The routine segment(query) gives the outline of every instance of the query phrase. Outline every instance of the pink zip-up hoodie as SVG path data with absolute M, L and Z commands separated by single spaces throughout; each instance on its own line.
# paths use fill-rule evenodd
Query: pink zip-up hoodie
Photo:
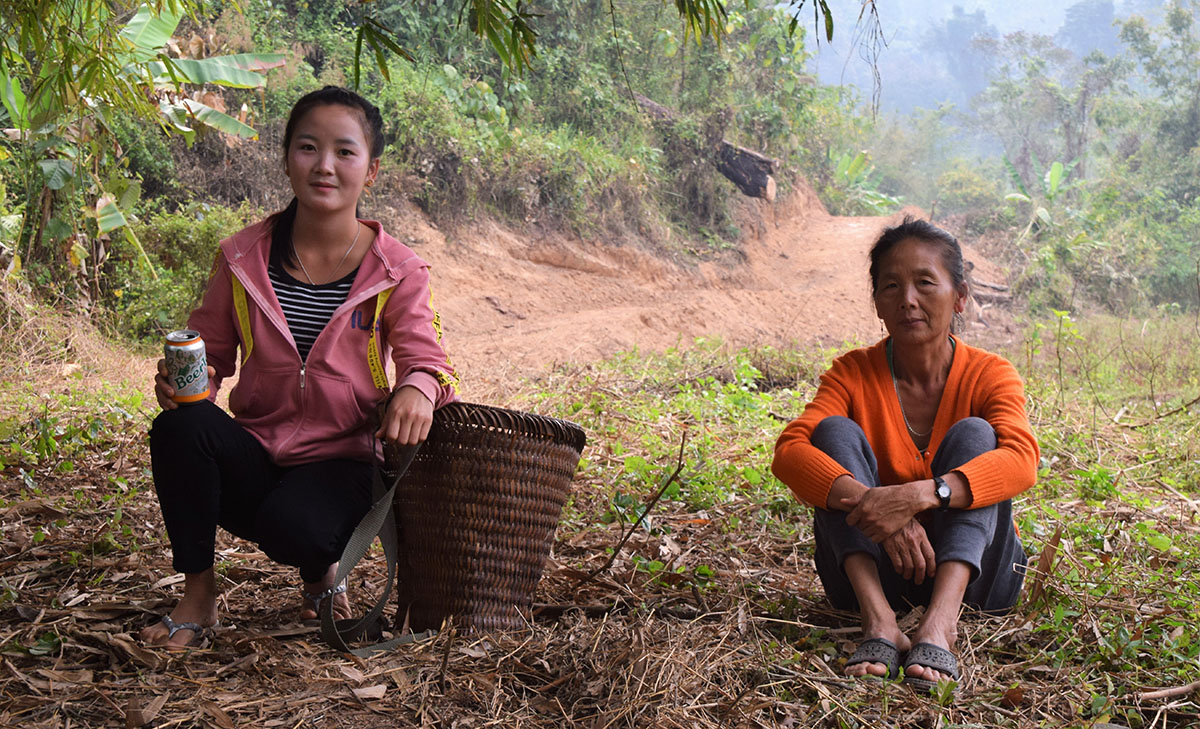
M 369 463 L 374 456 L 371 416 L 387 391 L 375 385 L 367 358 L 378 293 L 394 286 L 382 313 L 378 341 L 382 362 L 394 362 L 393 383 L 417 387 L 437 408 L 458 399 L 455 372 L 441 344 L 440 318 L 433 309 L 427 262 L 385 232 L 377 221 L 361 221 L 378 233 L 374 244 L 361 263 L 348 297 L 318 336 L 306 360 L 302 361 L 268 277 L 271 219 L 246 228 L 222 242 L 203 301 L 189 318 L 188 327 L 197 330 L 205 341 L 209 365 L 215 368 L 210 397 L 214 399 L 223 378 L 233 375 L 239 362 L 238 349 L 246 350 L 234 302 L 232 275 L 237 277 L 246 292 L 248 322 L 253 342 L 228 401 L 234 419 L 256 437 L 278 465 L 288 466 L 341 457 Z

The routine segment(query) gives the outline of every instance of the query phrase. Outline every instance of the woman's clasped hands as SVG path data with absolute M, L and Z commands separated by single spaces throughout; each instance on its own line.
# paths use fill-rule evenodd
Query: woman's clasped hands
M 916 517 L 924 508 L 917 494 L 918 482 L 864 490 L 859 495 L 840 498 L 841 506 L 848 511 L 847 524 L 859 528 L 868 538 L 881 545 L 891 560 L 896 571 L 907 580 L 922 584 L 925 578 L 932 578 L 936 570 L 936 556 L 925 530 Z

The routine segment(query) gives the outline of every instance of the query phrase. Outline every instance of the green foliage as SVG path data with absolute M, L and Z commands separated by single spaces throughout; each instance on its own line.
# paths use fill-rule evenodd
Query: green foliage
M 176 197 L 181 193 L 176 176 L 176 170 L 169 142 L 169 137 L 147 128 L 144 121 L 122 112 L 114 112 L 110 118 L 110 124 L 116 143 L 122 148 L 130 175 L 141 182 L 141 197 L 146 200 L 156 200 L 165 196 Z
M 1195 240 L 1198 168 L 1193 153 L 1197 142 L 1195 78 L 1200 38 L 1194 26 L 1195 2 L 1182 0 L 1169 6 L 1162 25 L 1152 26 L 1137 16 L 1122 23 L 1120 36 L 1129 56 L 1108 58 L 1095 53 L 1080 60 L 1043 36 L 1016 34 L 982 43 L 994 60 L 988 88 L 974 100 L 971 126 L 1002 145 L 1004 172 L 1010 183 L 1007 211 L 976 216 L 987 223 L 967 228 L 982 231 L 1016 218 L 1010 253 L 1017 292 L 1038 312 L 1097 304 L 1119 314 L 1167 304 L 1188 308 L 1200 305 L 1200 244 Z
M 378 98 L 399 163 L 415 171 L 422 183 L 415 196 L 433 216 L 447 223 L 486 209 L 523 223 L 542 222 L 572 226 L 586 233 L 635 227 L 650 215 L 651 185 L 658 173 L 660 152 L 646 143 L 644 131 L 636 130 L 607 144 L 564 125 L 556 128 L 517 126 L 487 81 L 468 79 L 453 66 L 443 64 L 422 69 L 398 67 Z
M 950 214 L 963 215 L 965 228 L 972 233 L 981 233 L 987 228 L 1003 226 L 1006 220 L 1001 213 L 1003 196 L 1002 191 L 995 178 L 982 173 L 977 165 L 968 164 L 960 159 L 955 165 L 941 174 L 936 183 L 938 194 L 937 199 L 938 209 Z
M 918 109 L 906 117 L 891 116 L 879 118 L 864 134 L 859 146 L 871 150 L 871 159 L 878 171 L 880 191 L 905 199 L 911 204 L 941 210 L 943 198 L 954 192 L 940 184 L 940 177 L 949 170 L 960 168 L 977 169 L 983 167 L 982 174 L 992 177 L 981 161 L 966 162 L 960 155 L 961 146 L 953 106 L 946 104 L 933 110 Z
M 168 43 L 183 17 L 197 8 L 187 0 L 164 0 L 138 7 L 131 16 L 126 8 L 104 0 L 88 0 L 75 3 L 9 3 L 3 7 L 4 26 L 11 29 L 11 40 L 0 45 L 0 99 L 14 135 L 5 139 L 0 157 L 12 157 L 25 199 L 40 201 L 25 208 L 17 239 L 34 260 L 79 288 L 83 299 L 96 298 L 102 285 L 97 272 L 107 254 L 103 237 L 125 226 L 141 187 L 132 184 L 114 138 L 112 118 L 123 117 L 158 123 L 193 138 L 197 123 L 243 137 L 257 136 L 252 128 L 186 93 L 185 85 L 253 88 L 264 83 L 259 72 L 283 63 L 282 55 L 248 54 L 192 59 L 167 56 Z M 67 250 L 66 261 L 55 260 L 57 250 Z M 136 247 L 137 239 L 125 231 L 122 236 Z
M 1143 77 L 1157 93 L 1153 101 L 1141 110 L 1138 132 L 1154 127 L 1153 143 L 1144 142 L 1153 165 L 1173 199 L 1191 200 L 1200 194 L 1200 161 L 1194 151 L 1200 144 L 1200 78 L 1195 71 L 1200 52 L 1200 28 L 1195 21 L 1200 5 L 1196 0 L 1174 0 L 1167 4 L 1164 22 L 1158 27 L 1150 27 L 1143 18 L 1135 17 L 1122 24 L 1120 35 L 1136 59 Z
M 1036 321 L 1028 329 L 1023 354 L 1011 354 L 1026 380 L 1031 421 L 1041 446 L 1042 466 L 1037 487 L 1018 503 L 1017 516 L 1032 566 L 1054 532 L 1062 530 L 1056 559 L 1045 573 L 1027 576 L 1024 611 L 1033 630 L 1026 648 L 1056 666 L 1078 666 L 1078 677 L 1095 698 L 1089 710 L 1094 716 L 1123 715 L 1137 686 L 1174 684 L 1187 678 L 1200 658 L 1196 584 L 1186 576 L 1200 564 L 1200 540 L 1176 510 L 1200 489 L 1200 472 L 1194 455 L 1200 451 L 1194 399 L 1200 395 L 1200 365 L 1191 354 L 1200 343 L 1192 318 L 1166 314 L 1135 322 L 1099 317 L 1076 323 L 1060 312 L 1048 321 Z
M 123 519 L 122 506 L 143 501 L 145 497 L 122 473 L 130 473 L 131 450 L 141 450 L 149 407 L 154 406 L 136 389 L 97 382 L 94 374 L 78 370 L 59 381 L 51 392 L 39 392 L 25 380 L 0 382 L 0 412 L 17 414 L 0 416 L 0 474 L 9 486 L 4 497 L 16 501 L 36 501 L 43 504 L 44 520 L 33 529 L 30 539 L 34 545 L 55 541 L 57 533 L 68 526 L 67 517 L 76 520 L 93 511 L 104 513 L 103 521 L 90 538 L 90 557 L 117 550 L 137 549 L 137 543 L 127 519 Z M 29 650 L 32 655 L 54 655 L 60 648 L 56 636 L 43 634 Z M 86 474 L 103 472 L 100 477 L 84 477 L 95 482 L 69 494 L 58 485 Z M 5 584 L 0 604 L 14 601 L 18 595 Z M 76 567 L 86 555 L 75 552 L 64 560 Z
M 53 394 L 13 393 L 19 386 L 14 383 L 0 393 L 6 399 L 17 398 L 24 402 L 28 414 L 0 419 L 0 471 L 20 471 L 23 484 L 30 491 L 37 489 L 34 473 L 48 475 L 76 470 L 78 462 L 94 450 L 114 447 L 123 437 L 122 433 L 140 418 L 144 403 L 141 393 L 120 393 L 104 387 L 102 393 L 83 394 L 87 385 L 81 373 L 70 380 L 63 392 Z
M 448 21 L 451 11 L 458 16 L 452 26 L 459 29 L 464 23 L 474 34 L 488 43 L 502 64 L 508 69 L 519 73 L 531 67 L 538 50 L 538 29 L 534 26 L 545 14 L 527 11 L 519 0 L 466 0 L 456 5 L 440 0 L 430 4 L 440 30 L 447 31 L 451 25 Z M 682 41 L 693 39 L 699 44 L 703 38 L 711 38 L 719 47 L 730 30 L 730 15 L 722 0 L 676 0 L 675 7 L 682 22 Z M 387 76 L 386 64 L 382 57 L 383 48 L 409 58 L 408 51 L 395 45 L 390 36 L 398 30 L 397 37 L 403 43 L 405 32 L 412 28 L 412 14 L 403 10 L 384 9 L 379 16 L 386 21 L 394 17 L 398 24 L 392 25 L 372 17 L 363 19 L 359 32 L 355 60 L 355 83 L 357 87 L 362 43 L 366 42 L 375 55 L 381 71 Z M 812 0 L 811 7 L 814 26 L 823 31 L 826 39 L 832 39 L 835 25 L 833 15 L 826 0 Z M 788 36 L 795 33 L 808 0 L 799 0 L 788 6 L 792 13 L 786 25 Z M 873 0 L 864 5 L 862 12 L 869 20 L 877 21 Z M 649 5 L 656 11 L 667 4 L 665 0 Z M 780 13 L 781 20 L 787 15 Z
M 58 654 L 62 648 L 62 640 L 60 636 L 55 633 L 43 633 L 35 643 L 27 648 L 28 653 L 33 656 L 50 656 Z
M 831 161 L 833 168 L 832 185 L 823 190 L 825 203 L 832 213 L 846 215 L 886 215 L 898 209 L 901 203 L 900 199 L 879 191 L 880 177 L 876 171 L 867 152 L 861 151 L 856 154 L 845 152 Z
M 550 386 L 538 407 L 581 423 L 602 447 L 605 466 L 591 459 L 587 470 L 612 487 L 607 519 L 633 523 L 643 505 L 674 468 L 681 441 L 685 440 L 681 480 L 662 498 L 698 509 L 749 496 L 769 503 L 786 491 L 770 474 L 771 448 L 780 428 L 779 413 L 795 416 L 814 391 L 815 373 L 824 369 L 827 354 L 769 349 L 729 351 L 717 340 L 698 340 L 689 350 L 670 350 L 662 355 L 622 354 L 574 376 L 569 387 Z M 784 513 L 793 513 L 800 508 L 788 497 L 780 504 Z
M 421 197 L 430 212 L 474 211 L 486 206 L 520 220 L 562 220 L 584 233 L 661 230 L 663 219 L 706 244 L 695 249 L 728 247 L 737 235 L 726 200 L 737 194 L 712 167 L 712 147 L 722 136 L 780 158 L 786 164 L 810 164 L 822 159 L 814 153 L 848 118 L 804 71 L 808 56 L 801 32 L 788 33 L 788 17 L 775 7 L 754 2 L 728 14 L 726 43 L 697 45 L 685 40 L 685 33 L 650 22 L 660 7 L 654 0 L 616 9 L 598 3 L 558 0 L 540 21 L 539 51 L 526 73 L 518 77 L 470 44 L 464 29 L 457 24 L 457 5 L 438 3 L 422 8 L 390 7 L 378 16 L 419 61 L 412 70 L 393 68 L 387 95 L 406 99 L 393 109 L 404 118 L 396 141 L 426 183 Z M 627 78 L 639 78 L 637 91 L 678 112 L 678 123 L 650 128 L 628 91 Z M 510 160 L 532 170 L 520 180 L 510 176 Z M 602 180 L 572 159 L 599 162 Z M 410 120 L 426 114 L 441 121 L 428 126 Z M 411 109 L 417 99 L 434 109 Z M 532 160 L 524 155 L 541 147 Z M 556 159 L 538 159 L 549 151 Z
M 112 316 L 114 327 L 126 337 L 157 342 L 164 333 L 180 327 L 186 322 L 188 314 L 199 302 L 214 262 L 219 241 L 263 216 L 262 212 L 247 206 L 235 209 L 197 203 L 175 212 L 154 213 L 133 227 L 157 273 L 155 277 L 146 276 L 141 256 L 128 247 L 117 247 L 111 260 L 110 279 L 113 283 L 105 301 Z
M 1018 191 L 1044 187 L 1044 172 L 1037 160 L 1069 160 L 1083 172 L 1089 165 L 1088 157 L 1092 150 L 1087 143 L 1095 127 L 1097 110 L 1107 93 L 1119 80 L 1125 67 L 1118 61 L 1095 56 L 1080 60 L 1045 36 L 1014 32 L 1003 39 L 984 42 L 982 46 L 991 55 L 993 68 L 987 88 L 973 100 L 976 128 L 1002 144 L 1010 171 L 1016 176 Z

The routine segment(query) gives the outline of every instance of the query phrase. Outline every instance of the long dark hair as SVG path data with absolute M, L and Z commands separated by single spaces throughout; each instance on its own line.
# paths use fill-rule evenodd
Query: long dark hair
M 899 225 L 885 229 L 872 247 L 869 254 L 870 264 L 869 271 L 872 295 L 876 293 L 880 265 L 887 254 L 894 246 L 907 239 L 913 238 L 939 247 L 942 263 L 951 277 L 953 286 L 956 291 L 961 291 L 965 285 L 964 261 L 961 246 L 953 235 L 929 222 L 906 215 Z
M 870 273 L 872 297 L 876 294 L 880 265 L 887 254 L 894 246 L 907 239 L 915 239 L 938 247 L 943 265 L 949 274 L 955 291 L 960 292 L 967 289 L 962 250 L 956 238 L 949 232 L 929 222 L 906 215 L 899 225 L 885 229 L 870 250 Z M 957 333 L 964 327 L 965 322 L 961 314 L 956 312 L 952 318 L 951 331 Z
M 309 111 L 318 106 L 333 105 L 343 106 L 358 110 L 363 116 L 363 130 L 368 142 L 372 160 L 381 157 L 385 146 L 382 117 L 377 107 L 359 94 L 341 87 L 329 85 L 305 95 L 294 104 L 286 124 L 282 146 L 286 157 L 297 124 Z M 296 266 L 297 261 L 292 244 L 292 235 L 299 202 L 294 196 L 288 206 L 270 218 L 272 230 L 271 238 L 270 263 L 275 266 L 289 265 Z

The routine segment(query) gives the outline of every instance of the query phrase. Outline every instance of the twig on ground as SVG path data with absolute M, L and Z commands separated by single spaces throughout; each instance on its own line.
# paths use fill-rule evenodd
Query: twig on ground
M 572 592 L 589 583 L 610 567 L 615 561 L 621 550 L 663 495 L 667 489 L 676 479 L 682 470 L 684 463 L 684 451 L 687 440 L 687 433 L 685 430 L 681 442 L 676 468 L 672 474 L 667 478 L 653 498 L 648 502 L 637 519 L 626 532 L 605 563 L 572 586 L 570 590 Z
M 452 646 L 456 634 L 455 623 L 451 618 L 449 629 L 446 633 L 447 638 L 442 658 L 438 682 L 440 692 L 445 695 L 446 685 L 446 675 Z
M 1140 693 L 1136 695 L 1137 701 L 1149 701 L 1173 698 L 1188 695 L 1200 689 L 1200 680 L 1196 680 L 1186 685 L 1159 689 Z
M 1134 430 L 1146 427 L 1153 424 L 1158 421 L 1185 411 L 1190 411 L 1191 407 L 1200 403 L 1200 394 L 1198 396 L 1187 402 L 1167 412 L 1156 414 L 1155 417 L 1140 423 L 1130 424 L 1122 424 L 1122 426 Z

